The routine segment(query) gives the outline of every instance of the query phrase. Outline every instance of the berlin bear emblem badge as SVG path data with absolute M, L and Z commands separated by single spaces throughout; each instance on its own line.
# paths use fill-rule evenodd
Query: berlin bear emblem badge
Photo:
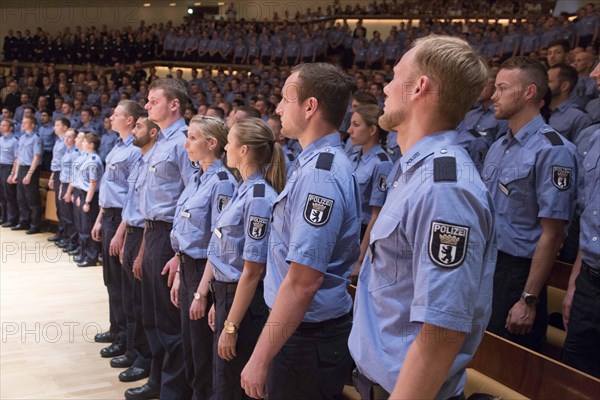
M 266 234 L 267 229 L 267 225 L 269 221 L 269 219 L 251 215 L 248 226 L 248 234 L 252 239 L 259 240 L 264 238 Z
M 553 184 L 560 190 L 567 190 L 571 185 L 571 168 L 562 167 L 558 166 L 553 166 L 552 172 L 552 176 Z
M 464 261 L 466 257 L 470 227 L 433 221 L 431 227 L 429 246 L 429 255 L 434 264 L 443 268 L 454 268 L 460 266 Z
M 311 225 L 317 227 L 325 225 L 329 221 L 335 200 L 309 193 L 305 204 L 304 219 Z

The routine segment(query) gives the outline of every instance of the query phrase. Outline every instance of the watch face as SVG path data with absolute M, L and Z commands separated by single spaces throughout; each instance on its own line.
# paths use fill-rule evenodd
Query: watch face
M 199 300 L 200 300 L 200 294 L 196 292 L 195 294 L 194 292 L 194 299 Z
M 528 305 L 536 305 L 537 303 L 537 299 L 536 297 L 532 295 L 527 295 L 529 296 L 525 296 L 525 303 Z

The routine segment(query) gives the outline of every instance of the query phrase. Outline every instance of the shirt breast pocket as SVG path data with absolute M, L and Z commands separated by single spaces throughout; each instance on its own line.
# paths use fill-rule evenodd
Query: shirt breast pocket
M 498 180 L 499 191 L 502 192 L 501 201 L 497 205 L 499 213 L 506 214 L 525 211 L 529 211 L 528 206 L 531 202 L 535 202 L 535 188 L 534 163 L 525 163 L 519 165 L 514 169 L 508 170 L 504 170 Z
M 114 158 L 107 162 L 106 167 L 106 179 L 109 181 L 118 181 L 124 173 L 125 164 L 127 157 L 126 153 L 122 155 Z
M 196 235 L 205 235 L 210 229 L 210 218 L 208 212 L 207 204 L 195 204 L 190 207 L 188 206 L 184 207 L 178 217 L 183 219 L 182 233 L 186 234 L 188 233 Z
M 369 274 L 370 277 L 367 285 L 369 292 L 374 292 L 395 284 L 398 278 L 399 264 L 399 251 L 401 251 L 400 245 L 398 228 L 401 221 L 401 217 L 397 215 L 386 212 L 381 212 L 372 230 L 370 244 L 369 248 L 365 257 L 370 261 L 362 267 L 370 269 Z
M 223 232 L 227 232 L 235 237 L 241 236 L 240 231 L 244 229 L 243 212 L 243 208 L 232 205 L 227 207 L 218 219 L 217 226 Z
M 176 181 L 177 179 L 181 179 L 181 175 L 179 173 L 179 169 L 176 164 L 176 162 L 170 155 L 166 155 L 158 160 L 154 165 L 150 167 L 150 171 L 154 170 L 154 172 L 158 178 L 167 181 Z

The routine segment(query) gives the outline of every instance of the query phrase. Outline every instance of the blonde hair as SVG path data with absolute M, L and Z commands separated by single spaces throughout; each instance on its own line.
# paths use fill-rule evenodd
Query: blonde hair
M 227 143 L 227 139 L 228 129 L 226 123 L 221 119 L 216 117 L 197 115 L 190 120 L 189 127 L 194 126 L 201 131 L 205 138 L 205 139 L 209 140 L 214 138 L 217 141 L 216 156 L 221 158 L 225 155 L 224 149 Z
M 446 115 L 449 123 L 455 125 L 464 118 L 465 114 L 472 106 L 482 91 L 489 74 L 487 66 L 481 58 L 466 41 L 457 38 L 435 35 L 430 35 L 419 39 L 414 42 L 415 56 L 414 61 L 420 73 L 428 76 L 436 86 L 437 96 L 440 110 L 442 115 Z
M 237 121 L 234 125 L 236 132 L 236 138 L 240 146 L 245 145 L 250 149 L 254 157 L 253 161 L 258 165 L 269 185 L 273 187 L 277 193 L 281 192 L 285 186 L 286 166 L 283 151 L 280 145 L 276 141 L 274 134 L 266 122 L 259 118 L 252 117 Z
M 377 130 L 377 135 L 380 143 L 385 149 L 386 145 L 385 140 L 388 132 L 381 128 L 379 124 L 379 119 L 383 114 L 383 109 L 378 105 L 370 104 L 360 105 L 361 106 L 356 107 L 355 112 L 360 115 L 365 123 L 369 127 L 376 126 Z

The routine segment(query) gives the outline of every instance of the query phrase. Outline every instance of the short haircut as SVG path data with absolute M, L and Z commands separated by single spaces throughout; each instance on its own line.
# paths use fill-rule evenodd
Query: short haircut
M 158 133 L 160 131 L 160 127 L 155 123 L 148 118 L 148 114 L 146 113 L 144 113 L 144 114 L 140 116 L 141 120 L 142 124 L 143 123 L 149 133 L 152 129 L 156 129 Z
M 184 85 L 180 80 L 171 78 L 160 78 L 153 81 L 148 88 L 149 92 L 151 90 L 162 89 L 167 99 L 167 100 L 171 101 L 175 99 L 179 100 L 180 106 L 180 113 L 182 114 L 186 107 L 188 102 L 188 96 L 187 91 Z
M 100 145 L 101 139 L 96 133 L 90 132 L 84 134 L 84 138 L 87 142 L 92 144 L 94 148 L 94 151 L 97 151 Z
M 225 112 L 221 107 L 215 106 L 211 106 L 207 108 L 209 109 L 207 110 L 212 110 L 216 113 L 219 118 L 224 119 L 225 117 Z
M 24 116 L 23 119 L 24 120 L 26 119 L 30 121 L 34 126 L 37 125 L 37 121 L 35 117 L 33 116 Z
M 310 63 L 308 64 L 300 64 L 292 68 L 292 73 L 298 72 L 298 78 L 299 82 L 297 89 L 298 101 L 302 103 L 309 98 L 313 97 L 317 100 L 319 110 L 324 121 L 337 129 L 339 129 L 345 115 L 351 91 L 352 84 L 349 78 L 339 67 L 326 63 Z
M 241 111 L 245 113 L 246 117 L 261 118 L 261 114 L 260 113 L 256 108 L 249 106 L 244 105 L 237 108 L 236 117 L 237 119 L 237 112 Z
M 416 40 L 414 44 L 415 52 L 414 62 L 420 73 L 428 76 L 436 86 L 439 108 L 441 115 L 445 115 L 449 123 L 455 125 L 464 118 L 465 114 L 472 106 L 481 93 L 489 73 L 485 62 L 467 42 L 458 38 L 435 35 L 430 35 Z
M 144 109 L 138 102 L 131 100 L 121 100 L 117 105 L 123 107 L 128 116 L 132 116 L 135 124 L 135 122 L 142 114 L 145 110 Z
M 6 118 L 1 121 L 6 121 L 8 124 L 11 130 L 15 129 L 14 128 L 14 120 L 13 120 L 9 118 Z
M 520 56 L 522 57 L 513 57 L 508 59 L 501 65 L 501 69 L 514 70 L 521 70 L 522 82 L 525 86 L 531 84 L 535 85 L 537 94 L 536 100 L 543 100 L 547 90 L 548 90 L 548 77 L 547 72 L 543 64 L 538 60 L 528 57 Z
M 72 127 L 71 126 L 71 123 L 69 119 L 64 117 L 60 117 L 59 119 L 58 117 L 56 121 L 60 122 L 62 125 L 67 127 L 68 128 Z
M 559 63 L 549 68 L 549 70 L 555 69 L 559 69 L 558 75 L 558 79 L 560 84 L 566 81 L 569 82 L 569 93 L 571 93 L 575 87 L 578 81 L 578 74 L 575 68 L 570 65 L 563 63 Z
M 564 52 L 566 53 L 570 50 L 570 46 L 568 41 L 565 39 L 558 39 L 552 41 L 548 44 L 548 48 L 559 46 L 563 48 Z
M 358 91 L 352 95 L 352 99 L 362 105 L 369 104 L 377 105 L 378 101 L 376 97 L 371 93 L 370 92 L 366 92 Z

